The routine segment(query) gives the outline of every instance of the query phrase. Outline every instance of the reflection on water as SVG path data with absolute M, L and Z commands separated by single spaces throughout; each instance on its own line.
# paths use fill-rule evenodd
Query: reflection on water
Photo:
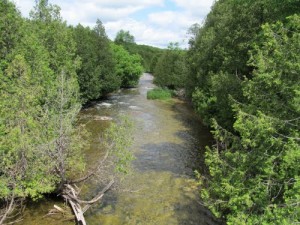
M 103 224 L 119 225 L 124 224 L 132 225 L 139 224 L 143 225 L 194 224 L 200 225 L 205 224 L 216 224 L 212 219 L 209 212 L 199 204 L 197 184 L 193 177 L 193 170 L 202 168 L 203 160 L 201 151 L 210 142 L 211 137 L 207 129 L 201 125 L 199 120 L 190 107 L 180 100 L 165 102 L 146 100 L 146 92 L 153 87 L 151 75 L 144 74 L 140 82 L 139 88 L 121 91 L 110 96 L 107 100 L 100 102 L 89 108 L 82 110 L 80 115 L 81 121 L 92 134 L 90 138 L 91 148 L 86 151 L 87 157 L 90 166 L 100 157 L 103 150 L 99 140 L 101 134 L 111 121 L 103 121 L 95 118 L 102 116 L 114 118 L 121 114 L 129 115 L 135 122 L 134 144 L 132 150 L 137 159 L 133 163 L 133 172 L 120 182 L 118 191 L 112 190 L 107 193 L 100 204 L 94 205 L 86 214 L 87 223 L 92 225 Z M 41 219 L 47 209 L 55 204 L 51 201 L 46 204 L 31 205 L 29 210 L 27 210 L 24 224 L 73 224 L 67 221 L 62 222 L 48 218 Z M 93 182 L 85 186 L 87 193 L 94 193 L 97 188 Z

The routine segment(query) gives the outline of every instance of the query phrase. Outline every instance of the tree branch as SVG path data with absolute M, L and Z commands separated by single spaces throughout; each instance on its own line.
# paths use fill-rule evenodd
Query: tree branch
M 0 225 L 3 225 L 5 220 L 9 214 L 10 214 L 13 209 L 14 201 L 15 200 L 14 195 L 13 195 L 10 201 L 9 205 L 6 209 L 5 212 L 0 220 Z

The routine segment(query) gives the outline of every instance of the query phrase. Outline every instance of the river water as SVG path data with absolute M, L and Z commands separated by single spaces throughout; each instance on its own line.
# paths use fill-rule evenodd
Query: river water
M 175 99 L 168 101 L 153 101 L 146 98 L 147 91 L 154 87 L 152 83 L 153 77 L 145 73 L 140 80 L 138 88 L 124 90 L 112 95 L 107 99 L 97 103 L 93 106 L 85 109 L 80 113 L 81 123 L 86 124 L 86 128 L 92 133 L 90 140 L 91 147 L 86 152 L 88 164 L 92 165 L 103 152 L 103 148 L 99 142 L 99 138 L 104 129 L 109 126 L 110 121 L 102 121 L 96 118 L 106 116 L 115 119 L 121 114 L 127 115 L 133 120 L 135 127 L 133 136 L 134 143 L 131 149 L 136 158 L 132 163 L 133 171 L 118 183 L 118 188 L 107 192 L 102 201 L 88 210 L 85 215 L 88 225 L 121 225 L 125 224 L 132 225 L 171 225 L 179 224 L 216 225 L 209 211 L 200 204 L 198 187 L 194 175 L 194 170 L 203 170 L 203 148 L 211 142 L 211 136 L 208 129 L 203 126 L 200 120 L 194 113 L 190 106 L 181 100 Z M 25 210 L 25 216 L 22 224 L 29 225 L 72 224 L 74 223 L 44 216 L 54 204 L 63 204 L 51 198 L 41 202 L 32 204 Z M 98 191 L 95 185 L 97 181 L 85 184 L 84 191 L 91 196 Z

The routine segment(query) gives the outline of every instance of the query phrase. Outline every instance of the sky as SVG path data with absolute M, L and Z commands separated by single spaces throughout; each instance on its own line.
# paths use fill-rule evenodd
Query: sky
M 67 23 L 75 26 L 79 23 L 85 26 L 95 27 L 95 23 L 98 18 L 102 21 L 105 27 L 107 35 L 113 40 L 120 29 L 127 30 L 135 37 L 136 43 L 165 48 L 171 42 L 177 42 L 183 47 L 187 47 L 188 38 L 187 31 L 190 26 L 196 23 L 201 24 L 209 12 L 214 0 L 50 0 L 47 2 L 60 6 L 63 19 L 67 21 Z M 28 17 L 30 11 L 35 4 L 35 0 L 14 0 L 18 8 L 21 12 L 23 16 Z

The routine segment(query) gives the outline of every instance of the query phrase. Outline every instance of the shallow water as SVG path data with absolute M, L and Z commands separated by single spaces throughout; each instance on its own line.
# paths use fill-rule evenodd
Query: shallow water
M 123 181 L 118 184 L 118 190 L 110 190 L 99 204 L 95 205 L 86 212 L 87 223 L 92 225 L 103 224 L 121 225 L 122 224 L 135 225 L 139 224 L 143 225 L 194 224 L 200 225 L 216 224 L 208 211 L 199 204 L 199 193 L 193 170 L 198 169 L 202 170 L 203 160 L 203 150 L 205 145 L 210 144 L 211 138 L 209 131 L 202 125 L 199 119 L 188 105 L 181 100 L 163 101 L 146 100 L 146 92 L 153 87 L 151 75 L 144 74 L 140 81 L 139 87 L 135 89 L 123 90 L 110 96 L 107 100 L 100 102 L 89 108 L 82 110 L 80 115 L 81 121 L 92 134 L 90 138 L 91 147 L 86 152 L 88 164 L 93 165 L 104 151 L 99 141 L 101 134 L 111 121 L 103 121 L 99 119 L 102 115 L 114 119 L 121 114 L 129 115 L 133 120 L 135 125 L 134 138 L 134 143 L 131 150 L 137 159 L 133 163 L 133 170 Z M 54 204 L 63 204 L 58 201 L 48 200 L 35 204 L 30 204 L 25 213 L 23 224 L 29 225 L 38 224 L 73 224 L 73 222 L 62 221 L 54 218 L 42 218 Z M 89 196 L 97 192 L 97 181 L 85 184 L 84 190 Z

